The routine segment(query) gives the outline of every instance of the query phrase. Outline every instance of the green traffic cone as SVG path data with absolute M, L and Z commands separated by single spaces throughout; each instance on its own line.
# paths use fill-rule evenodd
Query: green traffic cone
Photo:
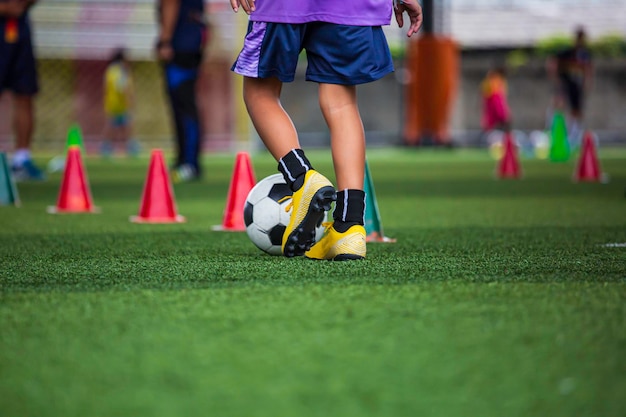
M 5 153 L 0 153 L 0 205 L 11 205 L 20 206 L 20 202 L 17 189 Z
M 570 154 L 570 150 L 565 119 L 564 115 L 557 111 L 554 116 L 551 128 L 551 141 L 549 157 L 552 162 L 564 162 L 569 160 Z
M 85 151 L 82 136 L 82 132 L 80 126 L 77 124 L 72 124 L 68 130 L 67 138 L 66 143 L 66 149 L 69 149 L 70 146 L 79 146 L 83 154 Z
M 366 195 L 365 218 L 365 222 L 366 238 L 367 242 L 379 242 L 392 243 L 397 241 L 394 239 L 384 236 L 382 224 L 376 198 L 374 187 L 367 160 L 365 162 L 365 167 L 364 190 Z
M 78 124 L 74 123 L 69 127 L 66 140 L 66 154 L 71 146 L 78 146 L 80 149 L 82 154 L 86 154 L 83 142 L 81 129 Z M 65 155 L 59 155 L 54 157 L 48 162 L 47 169 L 49 173 L 59 172 L 64 170 L 66 160 Z

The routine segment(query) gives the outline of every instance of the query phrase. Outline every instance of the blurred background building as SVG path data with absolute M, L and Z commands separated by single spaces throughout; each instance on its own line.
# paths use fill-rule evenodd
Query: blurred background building
M 448 5 L 449 15 L 444 26 L 449 32 L 464 48 L 490 48 L 533 47 L 539 42 L 555 35 L 570 35 L 577 25 L 584 25 L 591 39 L 613 34 L 626 35 L 626 1 L 622 0 L 443 0 Z
M 573 29 L 583 24 L 595 46 L 596 81 L 588 103 L 587 125 L 608 141 L 626 140 L 626 120 L 621 113 L 626 106 L 626 0 L 433 0 L 432 31 L 451 38 L 459 45 L 460 57 L 459 81 L 450 122 L 453 140 L 459 144 L 476 144 L 480 121 L 479 108 L 479 84 L 486 71 L 494 62 L 503 61 L 510 67 L 510 100 L 516 128 L 527 131 L 545 128 L 545 115 L 550 99 L 550 89 L 544 66 L 546 54 L 570 40 Z M 152 55 L 156 33 L 154 0 L 46 0 L 38 3 L 31 12 L 40 74 L 41 92 L 38 97 L 35 150 L 57 150 L 63 147 L 68 127 L 73 123 L 80 123 L 88 149 L 96 149 L 103 133 L 105 121 L 102 104 L 102 79 L 109 55 L 118 47 L 126 48 L 132 61 L 137 97 L 134 125 L 135 137 L 147 147 L 171 145 L 172 141 L 160 70 Z M 209 43 L 198 92 L 205 133 L 205 150 L 210 151 L 228 151 L 253 136 L 241 103 L 238 77 L 232 75 L 229 68 L 241 44 L 247 21 L 245 13 L 233 14 L 227 0 L 207 0 L 208 17 L 214 29 Z M 362 87 L 359 94 L 368 141 L 375 145 L 400 144 L 403 121 L 405 87 L 410 77 L 404 63 L 407 41 L 403 31 L 393 22 L 386 30 L 396 61 L 396 73 L 376 83 Z M 307 145 L 324 145 L 328 141 L 324 123 L 317 106 L 316 85 L 298 81 L 285 87 L 284 101 Z M 4 95 L 0 100 L 0 149 L 11 149 L 8 97 Z

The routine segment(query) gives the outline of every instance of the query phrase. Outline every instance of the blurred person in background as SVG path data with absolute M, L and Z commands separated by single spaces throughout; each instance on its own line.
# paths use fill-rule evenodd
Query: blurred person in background
M 36 64 L 33 49 L 31 27 L 28 16 L 29 9 L 37 0 L 0 0 L 0 94 L 5 90 L 11 91 L 13 102 L 13 126 L 15 149 L 12 160 L 12 169 L 15 180 L 44 180 L 44 174 L 33 162 L 31 156 L 31 149 L 34 127 L 34 97 L 39 90 Z
M 176 137 L 176 158 L 172 168 L 172 177 L 175 182 L 188 181 L 200 178 L 203 172 L 200 161 L 202 134 L 196 98 L 196 85 L 207 35 L 207 26 L 204 14 L 204 0 L 159 0 L 158 5 L 159 28 L 156 49 L 157 58 L 163 64 L 165 81 Z
M 124 144 L 128 156 L 136 156 L 139 151 L 138 143 L 131 139 L 131 111 L 134 104 L 134 88 L 131 68 L 124 49 L 120 48 L 115 51 L 112 56 L 110 62 L 105 71 L 104 80 L 104 108 L 107 118 L 107 124 L 105 132 L 105 137 L 101 147 L 101 154 L 106 157 L 110 156 L 114 153 L 116 144 Z
M 506 131 L 510 130 L 511 120 L 510 109 L 508 103 L 507 91 L 506 68 L 502 65 L 496 65 L 490 69 L 481 84 L 482 106 L 482 117 L 481 124 L 482 128 L 485 133 L 495 129 Z
M 592 80 L 592 56 L 587 44 L 587 36 L 583 27 L 578 27 L 575 32 L 574 45 L 558 52 L 548 60 L 548 74 L 554 85 L 554 111 L 568 111 L 568 134 L 570 143 L 574 148 L 579 145 L 583 130 L 582 125 L 583 121 L 584 99 L 591 86 Z

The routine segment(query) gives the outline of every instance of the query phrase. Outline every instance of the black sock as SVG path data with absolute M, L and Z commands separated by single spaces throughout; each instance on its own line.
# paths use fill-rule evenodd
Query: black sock
M 303 185 L 305 175 L 308 170 L 313 169 L 309 161 L 306 157 L 302 149 L 294 149 L 279 160 L 278 169 L 283 175 L 284 179 L 294 193 Z
M 341 233 L 346 232 L 352 225 L 364 225 L 365 199 L 365 193 L 363 190 L 348 189 L 337 192 L 337 200 L 333 214 L 334 226 L 335 230 Z

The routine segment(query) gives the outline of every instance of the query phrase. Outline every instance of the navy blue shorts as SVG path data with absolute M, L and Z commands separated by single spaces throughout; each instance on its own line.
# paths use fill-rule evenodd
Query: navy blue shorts
M 277 78 L 283 82 L 290 82 L 294 80 L 299 57 L 302 50 L 306 51 L 307 64 L 306 80 L 321 83 L 353 85 L 371 82 L 381 78 L 394 70 L 391 56 L 382 27 L 354 26 L 341 25 L 323 22 L 316 22 L 301 24 L 250 22 L 242 50 L 232 67 L 233 71 L 242 75 L 255 78 Z
M 8 42 L 5 38 L 5 25 L 0 24 L 0 65 L 0 92 L 6 89 L 21 95 L 34 95 L 39 91 L 36 66 L 29 25 L 23 23 L 19 25 L 19 31 L 18 38 L 13 42 Z

